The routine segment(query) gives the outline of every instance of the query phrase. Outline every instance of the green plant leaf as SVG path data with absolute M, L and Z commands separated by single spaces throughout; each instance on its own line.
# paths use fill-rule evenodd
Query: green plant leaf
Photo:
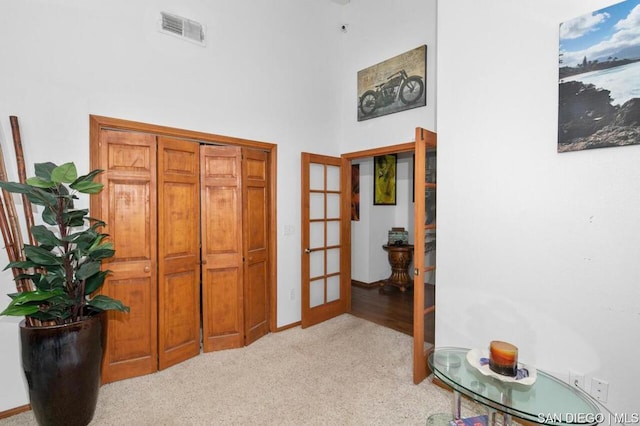
M 41 216 L 43 221 L 49 225 L 54 226 L 58 225 L 57 224 L 56 217 L 55 211 L 54 213 L 48 205 L 43 211 L 42 215 Z
M 58 166 L 51 162 L 46 162 L 44 163 L 37 163 L 34 165 L 35 171 L 36 176 L 46 180 L 51 180 L 51 172 Z
M 94 169 L 89 173 L 85 175 L 78 177 L 74 183 L 71 185 L 78 183 L 78 182 L 89 181 L 93 181 L 93 178 L 104 171 L 105 170 L 99 169 Z
M 35 286 L 37 290 L 46 291 L 51 291 L 52 289 L 45 280 L 43 275 L 39 274 L 34 274 L 34 276 L 32 279 L 32 281 Z M 44 282 L 47 285 L 45 286 L 40 285 Z
M 116 300 L 104 295 L 96 295 L 93 299 L 89 300 L 87 304 L 92 307 L 99 311 L 110 310 L 116 310 L 124 312 L 130 312 L 130 307 L 126 306 L 120 301 Z
M 40 247 L 48 251 L 51 251 L 55 249 L 57 247 L 49 244 L 41 244 Z
M 115 250 L 108 248 L 107 243 L 93 250 L 89 250 L 88 254 L 91 259 L 96 260 L 101 260 L 109 258 L 114 256 Z
M 34 281 L 37 288 L 44 291 L 51 291 L 58 288 L 65 290 L 65 278 L 64 269 L 61 265 L 59 267 L 52 269 L 47 270 L 47 274 L 43 275 L 37 283 Z
M 74 198 L 70 196 L 70 193 L 67 186 L 63 183 L 58 183 L 55 188 L 56 196 L 63 197 Z
M 79 280 L 84 280 L 96 274 L 100 271 L 100 262 L 94 261 L 87 261 L 80 266 L 76 272 L 76 278 Z
M 17 193 L 28 194 L 34 190 L 30 185 L 14 182 L 0 181 L 0 187 L 8 191 L 13 193 Z
M 31 228 L 31 233 L 39 243 L 43 246 L 54 246 L 61 245 L 62 242 L 53 232 L 42 225 L 36 225 Z
M 38 305 L 25 305 L 15 306 L 10 304 L 6 309 L 0 312 L 0 316 L 31 316 L 39 311 Z
M 5 270 L 10 268 L 14 268 L 27 269 L 39 265 L 35 263 L 27 260 L 28 261 L 19 261 L 11 262 L 3 269 Z
M 75 227 L 84 225 L 85 216 L 89 213 L 87 209 L 83 209 L 81 210 L 73 210 L 63 213 L 62 216 L 63 223 L 68 226 Z
M 51 175 L 51 180 L 57 184 L 60 183 L 73 183 L 77 178 L 77 170 L 75 164 L 71 162 L 69 162 L 61 165 L 52 170 Z
M 36 302 L 44 302 L 52 298 L 64 295 L 65 293 L 63 289 L 53 289 L 55 290 L 47 291 L 37 290 L 18 293 L 16 297 L 12 300 L 11 304 L 16 305 L 22 305 L 27 303 Z
M 43 321 L 48 321 L 55 320 L 60 322 L 64 322 L 67 319 L 71 317 L 71 313 L 68 309 L 68 307 L 65 307 L 56 305 L 45 311 L 40 311 L 31 316 L 38 318 L 39 315 L 41 315 L 40 319 Z
M 89 229 L 71 234 L 64 238 L 63 240 L 77 245 L 81 249 L 85 250 L 89 248 L 96 243 L 94 242 L 100 237 L 94 230 Z
M 40 247 L 31 245 L 25 244 L 24 248 L 27 259 L 40 265 L 62 265 L 62 259 L 57 256 L 51 252 L 44 249 Z
M 103 221 L 102 220 L 91 217 L 87 217 L 86 219 L 90 222 L 92 223 L 91 228 L 92 229 L 97 230 L 97 228 L 103 227 L 107 224 Z M 103 234 L 106 236 L 107 236 L 107 234 Z
M 28 198 L 32 203 L 45 206 L 56 205 L 56 196 L 52 193 L 44 190 L 40 188 L 32 187 L 31 186 L 31 191 L 27 195 Z
M 81 193 L 90 194 L 97 194 L 102 190 L 104 185 L 101 183 L 92 182 L 88 181 L 83 181 L 75 184 L 71 184 L 70 187 L 76 190 Z
M 92 250 L 99 247 L 97 246 L 101 246 L 101 248 L 113 248 L 113 247 L 112 243 L 108 242 L 103 244 L 101 244 L 102 240 L 108 235 L 104 234 L 96 233 L 91 245 L 88 249 Z M 96 231 L 91 230 L 94 232 Z
M 68 294 L 62 293 L 46 301 L 46 304 L 40 306 L 39 311 L 30 316 L 44 321 L 55 320 L 64 320 L 71 317 L 71 309 L 74 305 L 74 300 L 70 298 Z
M 96 274 L 88 278 L 85 283 L 85 295 L 89 295 L 101 288 L 106 278 L 110 271 L 101 271 Z
M 37 319 L 43 322 L 52 321 L 54 321 L 58 319 L 58 318 L 48 313 L 48 312 L 39 311 L 35 313 L 30 315 L 31 318 Z
M 26 182 L 28 185 L 40 188 L 51 188 L 57 185 L 53 182 L 39 177 L 31 177 L 26 180 Z
M 23 280 L 31 280 L 31 281 L 40 279 L 40 275 L 38 274 L 30 274 L 22 273 L 24 274 L 19 274 L 14 277 L 14 281 Z
M 66 206 L 65 206 L 67 210 L 71 210 L 74 209 L 74 200 L 77 199 L 78 199 L 75 195 L 71 195 L 67 197 L 67 202 Z

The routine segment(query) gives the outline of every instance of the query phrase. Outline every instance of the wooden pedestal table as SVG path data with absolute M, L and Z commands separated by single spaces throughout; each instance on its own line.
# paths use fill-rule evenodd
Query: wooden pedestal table
M 391 285 L 397 287 L 401 292 L 405 292 L 408 287 L 412 286 L 413 282 L 408 270 L 412 260 L 414 245 L 383 245 L 383 249 L 388 252 L 388 260 L 392 270 L 390 277 L 386 280 L 382 281 L 382 285 Z

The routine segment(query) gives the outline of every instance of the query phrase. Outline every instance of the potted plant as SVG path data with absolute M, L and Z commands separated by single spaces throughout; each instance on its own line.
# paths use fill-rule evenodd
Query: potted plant
M 22 362 L 28 385 L 31 406 L 39 424 L 87 425 L 91 420 L 95 410 L 100 382 L 100 371 L 106 338 L 106 310 L 129 311 L 120 301 L 95 293 L 101 288 L 109 271 L 100 270 L 102 261 L 114 255 L 112 243 L 104 241 L 107 235 L 99 231 L 106 223 L 88 216 L 88 210 L 73 208 L 78 193 L 95 194 L 102 190 L 103 184 L 92 181 L 102 170 L 95 170 L 86 175 L 78 177 L 76 167 L 72 162 L 58 166 L 52 163 L 35 164 L 35 175 L 23 183 L 0 181 L 0 187 L 10 192 L 23 194 L 32 205 L 42 206 L 42 224 L 33 225 L 30 230 L 32 244 L 24 244 L 23 256 L 18 260 L 10 262 L 7 267 L 18 271 L 16 281 L 29 282 L 29 290 L 9 295 L 12 301 L 0 315 L 21 316 L 26 317 L 20 324 L 20 335 L 22 346 Z

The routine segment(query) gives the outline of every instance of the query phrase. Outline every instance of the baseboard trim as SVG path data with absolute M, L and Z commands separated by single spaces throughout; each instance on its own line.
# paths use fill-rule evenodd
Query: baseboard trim
M 301 321 L 298 321 L 281 327 L 276 328 L 275 332 L 279 332 L 292 328 L 296 327 L 300 325 L 301 325 Z
M 0 419 L 8 418 L 21 413 L 23 412 L 30 411 L 31 409 L 30 403 L 26 405 L 0 412 Z
M 378 288 L 382 286 L 383 282 L 379 280 L 371 283 L 367 283 L 352 279 L 351 282 L 352 286 L 354 286 L 367 289 Z

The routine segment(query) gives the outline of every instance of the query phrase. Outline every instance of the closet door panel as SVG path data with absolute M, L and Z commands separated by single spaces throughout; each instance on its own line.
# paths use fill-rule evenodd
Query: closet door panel
M 111 279 L 110 284 L 111 296 L 121 301 L 128 306 L 137 306 L 129 313 L 126 321 L 109 321 L 109 338 L 115 343 L 109 349 L 110 360 L 112 364 L 125 363 L 131 359 L 143 359 L 148 358 L 153 349 L 152 341 L 147 334 L 147 330 L 153 326 L 150 322 L 152 304 L 149 279 L 139 278 L 125 279 L 126 275 L 118 271 L 117 275 L 123 279 Z
M 242 347 L 244 343 L 243 313 L 243 274 L 242 228 L 241 150 L 237 147 L 200 146 L 201 197 L 202 270 L 203 347 L 205 352 L 223 349 Z
M 243 149 L 243 187 L 245 204 L 243 214 L 245 270 L 244 295 L 244 305 L 245 317 L 244 321 L 245 333 L 245 344 L 248 345 L 269 332 L 269 278 L 268 262 L 269 256 L 268 233 L 268 220 L 267 216 L 269 195 L 267 181 L 268 157 L 265 152 L 251 149 Z
M 158 250 L 159 268 L 158 315 L 159 369 L 164 369 L 197 355 L 200 351 L 200 250 L 199 227 L 200 218 L 199 183 L 199 145 L 189 141 L 163 137 L 158 137 Z
M 95 167 L 106 171 L 99 177 L 106 188 L 92 202 L 92 211 L 96 208 L 96 216 L 104 219 L 107 223 L 104 232 L 110 235 L 109 240 L 114 244 L 115 256 L 103 263 L 103 269 L 111 270 L 101 291 L 105 294 L 121 300 L 130 307 L 130 313 L 109 311 L 108 335 L 102 374 L 103 383 L 150 373 L 157 370 L 157 326 L 156 249 L 156 165 L 155 161 L 156 143 L 155 136 L 143 133 L 117 131 L 102 129 L 99 136 L 99 154 Z
M 211 268 L 207 269 L 207 274 L 204 280 L 213 291 L 209 291 L 207 299 L 209 311 L 206 317 L 208 334 L 215 342 L 217 335 L 219 346 L 212 344 L 215 349 L 221 349 L 223 340 L 232 341 L 235 346 L 237 340 L 230 338 L 237 335 L 242 326 L 239 306 L 237 302 L 241 297 L 239 293 L 238 280 L 238 269 L 234 267 L 229 268 Z

